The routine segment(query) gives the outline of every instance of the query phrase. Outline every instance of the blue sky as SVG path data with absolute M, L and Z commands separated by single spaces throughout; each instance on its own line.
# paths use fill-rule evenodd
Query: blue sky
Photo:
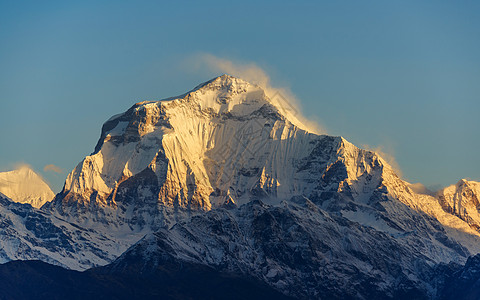
M 480 179 L 480 118 L 480 2 L 476 1 L 239 1 L 178 1 L 172 2 L 148 1 L 0 1 L 0 170 L 8 170 L 21 163 L 29 164 L 47 179 L 58 193 L 66 176 L 84 157 L 92 152 L 104 121 L 139 101 L 160 99 L 180 94 L 219 74 L 214 68 L 193 66 L 194 59 L 203 53 L 232 61 L 238 65 L 253 63 L 268 73 L 274 86 L 288 87 L 300 101 L 305 115 L 317 121 L 330 134 L 343 136 L 358 146 L 380 149 L 395 157 L 405 179 L 431 186 L 450 185 L 462 178 Z M 42 171 L 49 163 L 58 166 L 64 172 Z

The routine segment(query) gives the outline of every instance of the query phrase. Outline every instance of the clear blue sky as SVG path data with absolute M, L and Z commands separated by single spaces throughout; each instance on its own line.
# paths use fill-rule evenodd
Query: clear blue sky
M 380 147 L 395 156 L 405 179 L 430 185 L 449 185 L 463 178 L 480 179 L 480 2 L 474 1 L 270 1 L 75 1 L 0 1 L 0 170 L 7 170 L 19 163 L 28 163 L 51 183 L 55 192 L 59 191 L 68 172 L 94 149 L 104 121 L 141 100 L 161 99 L 182 93 L 219 74 L 209 69 L 192 69 L 185 62 L 194 55 L 206 53 L 237 62 L 254 63 L 269 72 L 274 86 L 289 86 L 300 100 L 307 116 L 318 120 L 330 134 L 343 136 L 358 146 Z M 63 173 L 46 172 L 42 169 L 48 164 L 53 164 L 63 169 Z

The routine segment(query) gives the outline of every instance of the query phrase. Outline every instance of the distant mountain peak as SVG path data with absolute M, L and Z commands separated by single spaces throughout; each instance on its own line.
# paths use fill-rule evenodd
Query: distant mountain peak
M 15 202 L 32 204 L 31 205 L 38 208 L 47 202 L 52 200 L 55 195 L 51 189 L 45 181 L 29 167 L 24 165 L 13 171 L 0 173 L 0 192 Z
M 478 231 L 480 231 L 480 214 L 478 209 L 480 206 L 480 182 L 472 181 L 465 179 L 460 179 L 457 183 L 447 187 L 437 192 L 437 196 L 444 210 L 457 216 L 469 224 L 473 228 Z

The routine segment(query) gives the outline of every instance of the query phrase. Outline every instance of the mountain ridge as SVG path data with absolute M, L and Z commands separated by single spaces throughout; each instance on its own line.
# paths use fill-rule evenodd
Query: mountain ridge
M 49 249 L 49 237 L 34 228 L 50 228 L 65 248 L 60 256 L 47 251 L 39 259 L 78 270 L 107 265 L 106 270 L 134 269 L 142 266 L 162 269 L 167 264 L 204 266 L 220 272 L 251 276 L 286 295 L 299 298 L 333 297 L 376 298 L 414 295 L 423 298 L 436 298 L 440 287 L 437 267 L 444 264 L 464 264 L 469 257 L 480 252 L 480 234 L 474 223 L 477 194 L 476 183 L 458 184 L 435 196 L 418 193 L 377 153 L 359 148 L 341 137 L 318 134 L 305 130 L 292 113 L 273 100 L 258 86 L 228 75 L 223 75 L 199 85 L 188 93 L 158 101 L 138 102 L 125 112 L 112 117 L 105 122 L 94 151 L 77 165 L 67 177 L 63 190 L 50 202 L 37 209 L 12 203 L 7 199 L 0 201 L 0 210 L 11 237 L 0 235 L 0 243 L 13 251 L 3 254 L 3 261 L 35 258 L 35 252 L 20 257 L 14 250 L 19 241 L 26 249 Z M 467 214 L 457 208 L 459 204 L 470 209 Z
M 145 206 L 153 207 L 157 204 L 188 209 L 208 210 L 226 205 L 235 207 L 249 202 L 252 197 L 261 197 L 264 202 L 278 205 L 281 201 L 300 196 L 306 197 L 325 209 L 348 215 L 351 219 L 384 230 L 386 223 L 377 217 L 378 210 L 399 209 L 394 207 L 383 207 L 383 193 L 416 210 L 420 209 L 449 226 L 472 234 L 470 229 L 442 208 L 435 198 L 415 193 L 408 184 L 399 178 L 391 166 L 374 152 L 359 149 L 341 137 L 318 135 L 301 129 L 289 121 L 281 108 L 275 107 L 262 89 L 232 76 L 222 75 L 198 86 L 188 93 L 165 100 L 139 102 L 124 113 L 111 118 L 103 125 L 101 136 L 94 151 L 69 174 L 64 189 L 50 206 L 58 215 L 70 218 L 75 215 L 87 220 L 89 207 L 99 207 L 100 214 L 106 211 L 105 223 L 114 224 L 140 219 L 146 227 L 170 219 L 160 209 L 145 210 Z M 389 221 L 387 226 L 392 233 L 403 227 Z M 479 250 L 470 243 L 467 248 L 473 251 Z M 154 221 L 145 214 L 158 216 Z M 151 204 L 138 205 L 146 201 Z M 360 208 L 363 212 L 353 213 Z

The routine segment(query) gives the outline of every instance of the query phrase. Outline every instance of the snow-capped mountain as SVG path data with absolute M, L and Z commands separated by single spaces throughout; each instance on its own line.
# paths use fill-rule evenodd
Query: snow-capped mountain
M 178 215 L 182 210 L 201 211 L 222 207 L 236 207 L 249 202 L 254 198 L 260 198 L 267 204 L 275 206 L 294 197 L 305 197 L 323 209 L 340 214 L 350 220 L 395 236 L 420 237 L 432 246 L 425 248 L 425 255 L 435 261 L 445 261 L 457 256 L 462 261 L 470 252 L 475 253 L 480 250 L 476 239 L 477 233 L 461 220 L 443 210 L 435 198 L 414 193 L 407 183 L 401 180 L 384 160 L 373 152 L 359 149 L 342 138 L 315 134 L 301 128 L 287 118 L 284 107 L 274 103 L 260 87 L 231 76 L 223 75 L 199 86 L 187 94 L 165 100 L 138 103 L 124 113 L 114 116 L 103 125 L 101 136 L 93 154 L 85 158 L 68 176 L 63 190 L 52 203 L 46 206 L 59 216 L 87 227 L 100 223 L 120 229 L 146 232 L 175 224 L 175 218 L 165 209 L 175 207 Z M 457 243 L 464 255 L 458 256 L 452 255 L 450 246 L 445 249 L 445 241 Z M 442 234 L 439 242 L 429 231 L 441 229 Z
M 0 192 L 15 202 L 23 203 L 27 203 L 37 208 L 41 207 L 45 203 L 52 200 L 55 196 L 55 195 L 48 185 L 43 179 L 27 166 L 23 166 L 16 170 L 5 172 L 0 172 Z
M 108 263 L 127 249 L 132 242 L 127 244 L 113 239 L 107 233 L 89 230 L 55 217 L 45 212 L 26 204 L 16 203 L 0 193 L 0 263 L 16 260 L 41 260 L 53 264 L 76 270 L 84 270 L 93 266 L 104 265 Z
M 463 179 L 456 184 L 445 188 L 439 191 L 437 194 L 438 199 L 444 210 L 459 217 L 466 222 L 473 228 L 478 231 L 480 231 L 480 183 Z
M 28 214 L 45 217 L 66 236 L 67 244 L 75 243 L 78 248 L 57 254 L 52 252 L 38 258 L 48 262 L 54 255 L 58 264 L 78 269 L 110 262 L 130 246 L 129 250 L 107 267 L 113 270 L 137 268 L 160 268 L 167 260 L 177 265 L 191 264 L 204 266 L 222 272 L 252 276 L 287 295 L 302 298 L 335 297 L 369 298 L 398 297 L 436 297 L 439 287 L 434 279 L 438 264 L 464 264 L 467 258 L 480 252 L 480 234 L 472 224 L 475 217 L 472 206 L 478 190 L 471 193 L 444 190 L 442 198 L 416 193 L 409 184 L 397 176 L 393 168 L 376 153 L 358 148 L 341 137 L 315 134 L 302 125 L 288 103 L 266 94 L 262 88 L 231 76 L 223 75 L 200 85 L 184 95 L 163 100 L 137 103 L 125 112 L 110 118 L 103 126 L 100 138 L 93 153 L 80 162 L 67 177 L 63 191 L 39 210 L 30 207 Z M 9 225 L 14 240 L 21 240 L 27 219 L 23 215 L 26 208 L 12 209 L 12 202 L 6 202 L 3 214 L 17 220 Z M 41 238 L 37 244 L 24 246 L 33 249 L 43 249 Z M 86 256 L 81 265 L 72 263 L 82 254 Z M 458 210 L 459 204 L 470 210 Z M 11 253 L 6 259 L 17 258 Z

